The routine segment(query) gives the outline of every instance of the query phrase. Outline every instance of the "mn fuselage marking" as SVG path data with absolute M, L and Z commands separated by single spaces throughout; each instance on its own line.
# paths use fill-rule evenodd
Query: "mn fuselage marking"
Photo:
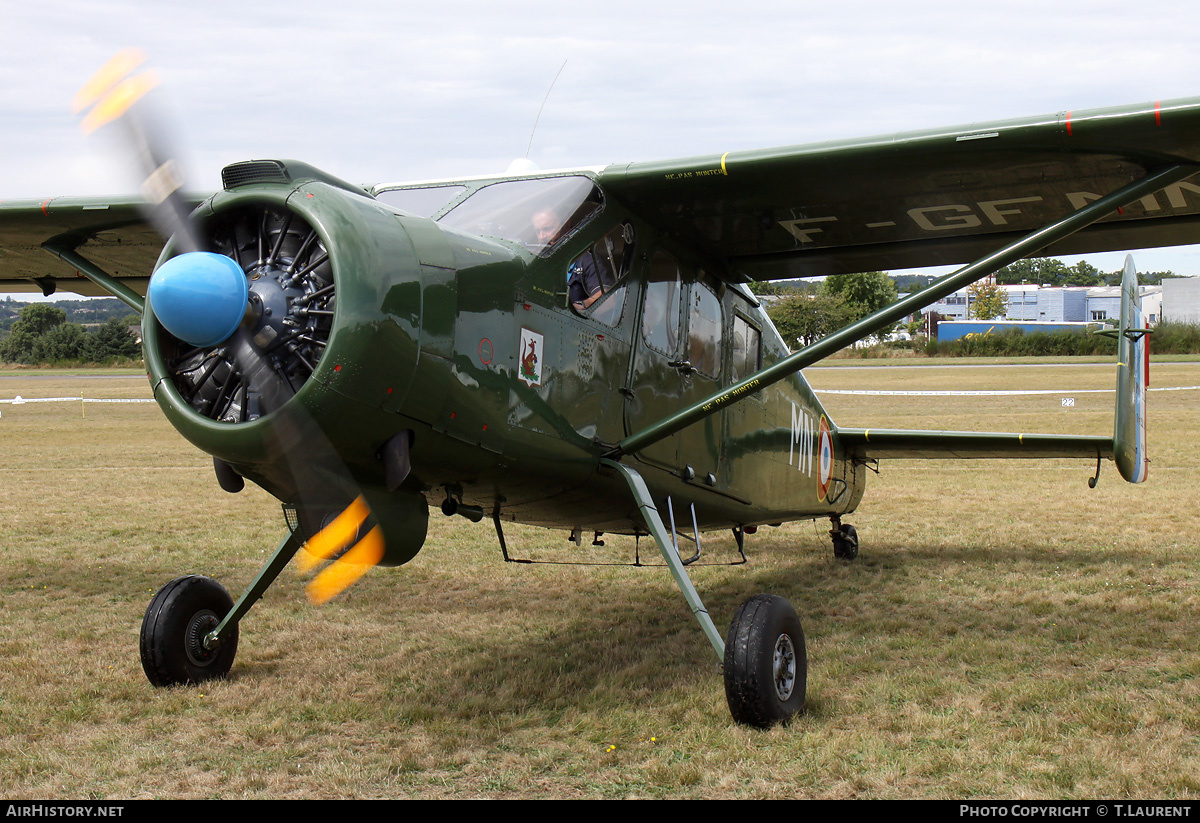
M 809 476 L 812 475 L 814 456 L 814 446 L 817 429 L 816 420 L 807 410 L 798 406 L 795 402 L 791 402 L 791 433 L 789 449 L 789 465 L 796 465 L 797 470 Z

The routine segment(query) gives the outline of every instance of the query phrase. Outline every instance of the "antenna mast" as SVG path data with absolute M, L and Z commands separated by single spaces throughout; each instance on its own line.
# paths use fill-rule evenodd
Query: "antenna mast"
M 533 138 L 544 106 L 552 90 L 568 61 L 565 58 L 564 61 L 551 83 L 544 97 L 536 117 L 528 144 L 525 159 L 529 158 Z

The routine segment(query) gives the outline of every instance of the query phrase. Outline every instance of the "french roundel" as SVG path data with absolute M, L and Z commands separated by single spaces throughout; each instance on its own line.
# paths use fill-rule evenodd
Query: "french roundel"
M 832 435 L 826 418 L 822 416 L 820 420 L 819 445 L 819 462 L 818 495 L 820 500 L 825 500 L 833 475 L 833 448 Z

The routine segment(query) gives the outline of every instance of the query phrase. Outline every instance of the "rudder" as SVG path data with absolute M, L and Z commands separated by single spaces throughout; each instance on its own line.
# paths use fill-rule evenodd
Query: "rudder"
M 1149 376 L 1149 329 L 1145 327 L 1142 316 L 1137 274 L 1132 257 L 1126 256 L 1121 285 L 1121 309 L 1119 325 L 1115 335 L 1118 341 L 1118 362 L 1117 403 L 1114 436 L 1114 457 L 1120 473 L 1125 480 L 1134 483 L 1144 482 L 1148 473 L 1149 461 L 1147 456 L 1145 402 Z

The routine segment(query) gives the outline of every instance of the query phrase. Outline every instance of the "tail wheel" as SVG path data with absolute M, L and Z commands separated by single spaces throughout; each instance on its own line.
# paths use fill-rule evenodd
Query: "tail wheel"
M 859 554 L 859 541 L 855 527 L 848 524 L 843 524 L 839 532 L 831 532 L 835 557 L 848 560 L 854 560 Z
M 730 624 L 724 660 L 724 673 L 727 701 L 733 718 L 739 723 L 760 728 L 787 722 L 804 708 L 806 695 L 807 663 L 805 639 L 799 618 L 788 601 L 778 596 L 761 594 L 748 599 L 739 607 Z
M 140 649 L 143 668 L 150 682 L 161 687 L 184 684 L 193 684 L 226 676 L 230 670 L 236 653 L 238 638 L 237 626 L 217 648 L 205 648 L 204 639 L 233 607 L 233 600 L 220 584 L 208 577 L 191 575 L 175 579 L 159 590 L 147 608 L 141 628 Z

